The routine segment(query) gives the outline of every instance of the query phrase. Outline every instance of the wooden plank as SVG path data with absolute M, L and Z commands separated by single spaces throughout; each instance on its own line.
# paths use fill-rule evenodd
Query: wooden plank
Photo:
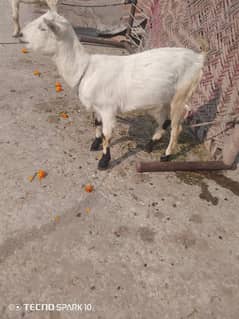
M 162 171 L 160 172 L 167 171 L 206 171 L 227 170 L 236 169 L 236 164 L 230 165 L 226 165 L 221 161 L 212 161 L 204 162 L 200 161 L 178 162 L 169 162 L 153 161 L 151 162 L 140 162 L 136 163 L 136 168 L 137 172 L 157 172 Z
M 133 53 L 135 52 L 135 48 L 133 46 L 132 47 L 128 41 L 116 41 L 107 39 L 99 38 L 101 37 L 96 37 L 81 35 L 79 34 L 78 36 L 81 42 L 83 43 L 87 43 L 103 45 L 113 47 L 126 49 L 129 53 Z

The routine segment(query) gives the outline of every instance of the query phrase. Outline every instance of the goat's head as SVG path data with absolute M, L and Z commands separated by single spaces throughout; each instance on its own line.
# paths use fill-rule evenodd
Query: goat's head
M 27 47 L 32 50 L 48 56 L 54 56 L 57 52 L 62 42 L 72 42 L 74 38 L 74 32 L 72 27 L 68 21 L 63 17 L 59 15 L 54 11 L 48 11 L 48 12 L 36 19 L 30 23 L 22 30 L 22 34 L 21 41 L 27 43 Z

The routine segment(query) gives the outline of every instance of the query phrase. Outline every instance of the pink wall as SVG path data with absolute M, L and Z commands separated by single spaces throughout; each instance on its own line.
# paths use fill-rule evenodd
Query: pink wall
M 174 46 L 181 46 L 196 49 L 200 49 L 196 39 L 200 35 L 208 40 L 210 47 L 210 52 L 208 58 L 208 62 L 204 69 L 204 75 L 200 85 L 199 90 L 195 94 L 191 103 L 195 111 L 194 122 L 203 122 L 217 119 L 219 123 L 206 127 L 201 127 L 197 132 L 200 138 L 206 140 L 206 145 L 215 157 L 221 156 L 225 137 L 232 132 L 231 115 L 228 114 L 239 114 L 239 5 L 238 0 L 190 0 L 186 1 L 178 0 L 146 0 L 149 6 L 150 23 L 148 25 L 148 30 L 149 38 L 147 42 L 147 47 Z

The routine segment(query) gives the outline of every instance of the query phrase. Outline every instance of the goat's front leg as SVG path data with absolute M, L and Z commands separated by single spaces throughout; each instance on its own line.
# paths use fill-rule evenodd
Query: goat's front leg
M 20 31 L 19 14 L 19 8 L 20 4 L 19 0 L 12 0 L 12 15 L 14 27 L 13 37 L 17 37 L 20 36 Z
M 100 116 L 96 114 L 94 114 L 94 121 L 96 133 L 95 134 L 95 138 L 91 145 L 90 150 L 93 151 L 98 151 L 101 147 L 101 145 L 103 140 L 102 125 L 102 121 Z
M 106 115 L 102 116 L 103 126 L 103 154 L 101 158 L 98 163 L 98 169 L 100 170 L 104 170 L 108 168 L 110 160 L 111 160 L 110 147 L 110 142 L 112 134 L 112 132 L 114 124 L 114 117 L 110 114 L 104 114 Z

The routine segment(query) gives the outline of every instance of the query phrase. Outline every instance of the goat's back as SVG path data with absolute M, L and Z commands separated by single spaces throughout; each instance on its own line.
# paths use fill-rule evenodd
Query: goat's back
M 200 77 L 200 73 L 203 66 L 204 60 L 203 54 L 195 52 L 189 49 L 181 48 L 160 48 L 147 51 L 137 54 L 129 56 L 124 70 L 125 74 L 125 83 L 127 90 L 133 93 L 127 95 L 127 107 L 140 107 L 144 105 L 160 105 L 170 104 L 171 101 L 177 90 L 187 85 L 196 77 Z
M 199 78 L 204 61 L 204 55 L 185 48 L 158 48 L 126 56 L 115 56 L 95 55 L 91 56 L 91 64 L 87 73 L 89 77 L 85 82 L 85 92 L 93 104 L 105 106 L 108 102 L 124 112 L 140 108 L 170 104 L 175 92 L 181 87 L 189 83 L 198 75 Z

